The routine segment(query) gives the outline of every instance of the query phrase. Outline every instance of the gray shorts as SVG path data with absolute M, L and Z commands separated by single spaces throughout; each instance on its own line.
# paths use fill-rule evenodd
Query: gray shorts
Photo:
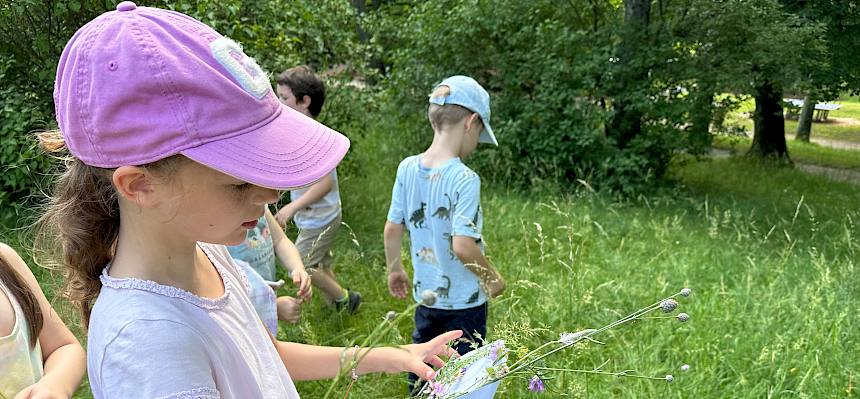
M 341 225 L 341 217 L 339 214 L 333 221 L 326 225 L 319 228 L 311 229 L 300 229 L 295 244 L 302 258 L 305 267 L 309 269 L 317 268 L 326 269 L 330 269 L 333 262 L 333 256 L 331 250 L 336 235 Z

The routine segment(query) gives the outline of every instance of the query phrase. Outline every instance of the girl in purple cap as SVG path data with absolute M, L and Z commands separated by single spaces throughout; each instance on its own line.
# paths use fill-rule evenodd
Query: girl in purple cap
M 82 27 L 65 47 L 58 68 L 54 96 L 60 132 L 41 135 L 42 146 L 53 152 L 67 148 L 70 154 L 56 183 L 51 203 L 41 219 L 41 246 L 53 249 L 67 274 L 66 295 L 79 307 L 88 330 L 87 359 L 90 385 L 96 398 L 298 398 L 293 381 L 332 378 L 349 369 L 353 377 L 370 372 L 413 372 L 430 379 L 433 366 L 443 366 L 442 356 L 454 355 L 446 343 L 461 336 L 461 331 L 448 332 L 424 344 L 405 345 L 398 348 L 323 347 L 276 341 L 261 323 L 248 296 L 248 282 L 223 245 L 239 245 L 263 214 L 265 206 L 279 199 L 279 191 L 311 185 L 331 172 L 349 149 L 346 137 L 279 103 L 265 73 L 234 42 L 184 14 L 122 2 L 114 12 L 105 13 Z

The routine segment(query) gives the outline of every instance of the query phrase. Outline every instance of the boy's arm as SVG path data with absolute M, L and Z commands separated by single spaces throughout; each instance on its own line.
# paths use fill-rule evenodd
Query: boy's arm
M 473 237 L 465 236 L 453 236 L 453 250 L 455 254 L 468 270 L 475 274 L 480 280 L 487 295 L 491 298 L 497 297 L 505 290 L 505 283 L 503 278 L 498 272 L 489 262 L 483 254 L 480 248 Z
M 312 185 L 305 194 L 281 208 L 274 217 L 282 228 L 292 219 L 296 212 L 320 200 L 331 191 L 334 181 L 331 172 L 320 180 Z
M 309 299 L 312 293 L 311 280 L 303 264 L 300 253 L 291 240 L 287 237 L 282 228 L 278 224 L 266 205 L 265 214 L 271 236 L 275 254 L 290 274 L 293 282 L 299 288 L 298 297 L 305 299 Z
M 404 230 L 404 225 L 386 221 L 384 229 L 384 243 L 388 275 L 388 280 L 389 290 L 392 296 L 403 299 L 407 297 L 411 284 L 409 277 L 403 267 L 401 255 L 402 238 Z

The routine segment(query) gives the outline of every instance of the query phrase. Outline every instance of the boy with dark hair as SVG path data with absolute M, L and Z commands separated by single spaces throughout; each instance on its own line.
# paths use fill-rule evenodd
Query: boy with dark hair
M 483 254 L 482 233 L 483 221 L 480 204 L 480 177 L 460 160 L 472 154 L 479 141 L 498 145 L 489 123 L 489 95 L 474 79 L 464 76 L 453 76 L 438 84 L 429 98 L 428 117 L 434 132 L 433 142 L 424 153 L 406 158 L 398 167 L 390 208 L 384 230 L 384 237 L 389 289 L 393 296 L 404 299 L 411 290 L 414 300 L 421 302 L 427 290 L 433 292 L 434 304 L 425 303 L 416 308 L 413 342 L 428 342 L 436 331 L 463 329 L 465 339 L 454 347 L 462 355 L 471 350 L 469 341 L 478 342 L 478 337 L 486 337 L 487 300 L 501 294 L 505 287 L 504 280 Z M 400 250 L 404 228 L 409 230 L 414 275 L 411 283 L 403 267 Z M 418 378 L 409 375 L 412 383 Z
M 341 223 L 341 205 L 336 170 L 332 172 L 317 182 L 307 187 L 290 191 L 291 201 L 277 212 L 275 218 L 282 228 L 293 219 L 300 232 L 295 242 L 314 286 L 321 290 L 329 303 L 333 303 L 338 310 L 344 309 L 350 314 L 356 312 L 361 302 L 361 295 L 357 292 L 344 289 L 337 281 L 333 272 L 333 257 L 331 250 L 335 237 Z M 277 94 L 284 104 L 312 118 L 316 118 L 321 111 L 325 100 L 325 86 L 309 67 L 303 65 L 286 70 L 277 77 Z

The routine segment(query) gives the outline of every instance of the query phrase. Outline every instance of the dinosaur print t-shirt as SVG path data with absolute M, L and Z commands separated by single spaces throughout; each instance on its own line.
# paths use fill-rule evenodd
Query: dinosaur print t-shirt
M 421 165 L 419 156 L 415 155 L 402 161 L 396 175 L 388 217 L 389 222 L 406 225 L 410 234 L 411 246 L 410 250 L 414 266 L 413 281 L 413 296 L 416 301 L 421 301 L 421 293 L 428 289 L 437 292 L 437 301 L 431 308 L 446 309 L 463 309 L 477 306 L 486 302 L 486 295 L 480 287 L 479 279 L 455 256 L 452 245 L 454 236 L 465 236 L 474 238 L 483 250 L 481 242 L 483 221 L 480 206 L 480 177 L 456 157 L 438 168 L 427 168 Z

